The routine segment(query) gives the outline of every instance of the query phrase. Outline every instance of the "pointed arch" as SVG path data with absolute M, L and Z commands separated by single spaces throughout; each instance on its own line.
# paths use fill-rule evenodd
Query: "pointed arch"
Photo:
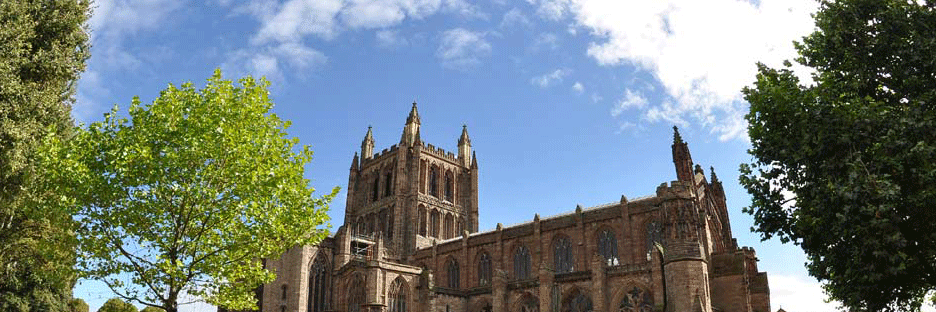
M 363 305 L 365 304 L 366 288 L 365 277 L 360 273 L 355 273 L 348 282 L 347 289 L 347 297 L 348 303 L 347 312 L 364 312 Z
M 603 261 L 604 265 L 609 266 L 619 265 L 620 263 L 618 253 L 618 249 L 616 233 L 610 226 L 605 226 L 598 229 L 595 237 L 596 241 L 597 251 Z
M 492 261 L 490 255 L 486 251 L 482 249 L 479 253 L 477 259 L 478 266 L 477 270 L 478 276 L 478 286 L 486 286 L 491 284 L 492 280 Z
M 444 180 L 444 199 L 449 202 L 454 202 L 454 197 L 455 193 L 454 188 L 455 181 L 454 180 L 454 173 L 450 170 L 446 170 Z
M 624 287 L 619 296 L 619 300 L 612 302 L 612 308 L 616 307 L 618 312 L 652 312 L 654 307 L 654 300 L 651 292 L 644 287 L 635 285 L 629 285 Z
M 591 312 L 593 309 L 592 301 L 586 292 L 582 291 L 578 288 L 574 288 L 565 298 L 563 301 L 561 311 L 564 312 Z
M 440 213 L 437 209 L 433 209 L 431 213 L 430 214 L 430 227 L 431 237 L 439 238 L 440 237 L 439 233 L 440 227 Z
M 427 222 L 428 214 L 425 206 L 421 204 L 420 204 L 417 211 L 419 223 L 419 234 L 423 236 L 427 236 Z
M 446 263 L 447 280 L 447 284 L 448 288 L 454 289 L 458 289 L 460 285 L 459 281 L 460 277 L 460 269 L 459 265 L 457 261 L 454 257 L 449 257 L 449 259 Z
M 439 167 L 436 165 L 431 165 L 429 171 L 429 194 L 434 197 L 439 198 L 441 197 L 439 193 Z
M 552 248 L 553 254 L 553 267 L 556 273 L 562 273 L 573 272 L 575 269 L 575 262 L 572 244 L 570 238 L 563 234 L 557 234 L 553 240 Z
M 387 294 L 388 302 L 389 312 L 407 312 L 408 292 L 408 287 L 406 281 L 399 275 L 392 283 L 388 291 L 388 296 Z
M 330 282 L 330 276 L 331 268 L 326 253 L 320 250 L 311 263 L 311 267 L 309 271 L 307 310 L 309 312 L 323 312 L 328 310 L 328 304 L 330 295 L 328 291 L 331 287 Z
M 647 260 L 650 260 L 649 253 L 653 252 L 654 245 L 658 244 L 662 245 L 664 244 L 664 240 L 662 228 L 662 225 L 659 220 L 653 219 L 645 223 L 644 230 L 644 236 L 646 243 Z
M 513 268 L 514 273 L 514 277 L 519 280 L 523 280 L 531 278 L 531 266 L 532 262 L 530 249 L 524 244 L 519 244 L 514 251 Z

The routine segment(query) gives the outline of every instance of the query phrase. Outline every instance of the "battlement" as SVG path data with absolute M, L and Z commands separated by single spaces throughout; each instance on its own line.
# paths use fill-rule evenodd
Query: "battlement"
M 423 152 L 425 152 L 434 155 L 443 159 L 449 160 L 453 162 L 457 162 L 460 160 L 456 154 L 430 144 L 422 143 Z

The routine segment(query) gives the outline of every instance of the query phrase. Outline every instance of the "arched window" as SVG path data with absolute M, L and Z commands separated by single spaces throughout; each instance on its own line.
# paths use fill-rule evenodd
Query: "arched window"
M 374 174 L 374 177 L 372 187 L 372 201 L 377 201 L 379 197 L 379 174 Z
M 431 212 L 430 221 L 430 226 L 431 236 L 434 237 L 439 237 L 439 232 L 440 214 L 438 210 L 434 210 Z
M 447 286 L 450 288 L 455 289 L 459 288 L 459 267 L 457 262 L 453 257 L 448 261 L 447 268 L 447 273 L 448 281 Z
M 384 191 L 384 196 L 388 196 L 393 195 L 393 186 L 392 171 L 387 170 L 389 171 L 385 174 L 384 183 L 385 188 Z
M 398 277 L 393 283 L 390 288 L 388 297 L 389 299 L 389 312 L 407 312 L 407 291 L 405 283 L 401 277 Z
M 429 194 L 435 197 L 439 197 L 438 186 L 438 169 L 435 165 L 430 168 L 429 175 Z
M 653 221 L 646 224 L 646 246 L 648 254 L 652 252 L 655 244 L 663 244 L 662 229 L 661 225 L 657 221 Z M 649 260 L 649 255 L 647 256 L 648 260 Z
M 592 303 L 590 299 L 586 294 L 582 292 L 577 289 L 575 289 L 567 298 L 564 303 L 562 309 L 563 312 L 591 312 L 593 309 Z
M 620 264 L 618 259 L 617 248 L 617 244 L 614 231 L 608 229 L 600 231 L 597 238 L 598 242 L 598 252 L 602 257 L 604 261 L 605 265 L 611 266 Z
M 491 260 L 490 255 L 486 252 L 482 251 L 479 258 L 478 267 L 478 284 L 481 286 L 485 286 L 490 284 L 492 279 Z
M 328 274 L 329 272 L 327 262 L 323 255 L 319 255 L 313 262 L 309 276 L 309 294 L 307 311 L 312 312 L 324 312 L 326 309 L 326 291 L 331 288 L 328 284 Z
M 453 232 L 453 215 L 451 214 L 446 213 L 444 217 L 443 226 L 443 231 L 444 239 L 448 239 L 454 237 Z
M 428 218 L 427 212 L 425 206 L 421 205 L 420 205 L 418 209 L 419 230 L 419 234 L 423 236 L 427 236 L 427 216 Z
M 445 200 L 450 201 L 448 202 L 453 202 L 454 196 L 454 183 L 453 179 L 452 174 L 451 172 L 447 172 L 445 176 Z
M 531 278 L 530 274 L 531 258 L 529 248 L 524 245 L 521 245 L 516 249 L 514 257 L 514 275 L 518 280 L 522 280 Z
M 363 277 L 358 273 L 356 276 L 351 279 L 348 288 L 348 312 L 362 312 L 365 301 L 366 290 L 365 289 L 365 281 Z
M 620 303 L 618 311 L 621 312 L 649 312 L 653 311 L 653 298 L 649 293 L 637 287 L 634 287 L 625 294 Z
M 529 294 L 525 294 L 521 299 L 521 303 L 519 307 L 519 312 L 537 312 L 539 304 L 537 298 Z
M 363 217 L 358 217 L 357 220 L 357 234 L 360 235 L 365 235 L 366 233 L 366 223 Z
M 574 260 L 570 240 L 566 237 L 563 236 L 556 239 L 553 246 L 554 252 L 554 268 L 557 273 L 565 273 L 574 271 Z

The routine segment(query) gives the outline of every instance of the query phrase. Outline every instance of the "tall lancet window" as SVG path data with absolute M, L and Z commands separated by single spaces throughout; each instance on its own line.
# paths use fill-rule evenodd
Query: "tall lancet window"
M 606 229 L 599 232 L 598 237 L 598 252 L 602 257 L 606 265 L 611 266 L 620 264 L 617 253 L 617 244 L 614 232 L 610 229 Z
M 393 283 L 389 289 L 389 312 L 407 312 L 407 290 L 406 285 L 402 278 L 398 277 Z
M 429 177 L 429 194 L 435 197 L 439 197 L 438 182 L 438 169 L 435 165 L 430 168 Z
M 454 201 L 454 183 L 453 178 L 451 173 L 447 173 L 445 176 L 445 200 L 452 202 Z
M 574 269 L 574 260 L 572 252 L 572 247 L 570 241 L 567 237 L 562 236 L 555 240 L 553 248 L 554 248 L 554 268 L 557 273 L 561 273 L 572 272 Z
M 452 289 L 459 289 L 459 266 L 457 262 L 453 257 L 448 261 L 447 268 L 448 282 L 447 286 Z
M 313 262 L 310 272 L 308 295 L 309 294 L 307 311 L 312 312 L 324 312 L 326 309 L 326 291 L 331 288 L 328 283 L 328 266 L 324 255 L 320 254 Z
M 377 201 L 379 198 L 379 174 L 375 174 L 374 177 L 372 187 L 372 201 Z
M 490 285 L 492 276 L 491 263 L 491 258 L 487 252 L 482 252 L 480 255 L 478 265 L 478 285 L 482 286 Z
M 529 248 L 524 245 L 520 245 L 516 250 L 514 256 L 514 275 L 516 279 L 520 280 L 529 279 L 531 274 L 531 257 L 530 253 Z
M 388 171 L 385 176 L 384 181 L 385 190 L 384 191 L 384 196 L 389 196 L 393 195 L 393 180 L 392 171 Z
M 363 306 L 365 302 L 366 289 L 365 288 L 365 280 L 361 274 L 356 274 L 350 281 L 348 288 L 348 305 L 347 312 L 363 312 L 364 310 Z

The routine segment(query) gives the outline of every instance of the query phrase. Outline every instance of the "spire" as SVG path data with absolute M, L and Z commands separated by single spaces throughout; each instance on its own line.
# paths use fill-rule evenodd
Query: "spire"
M 359 157 L 357 152 L 355 152 L 352 162 L 351 168 L 349 168 L 353 171 L 356 171 L 358 168 Z
M 678 127 L 674 125 L 673 127 L 674 133 L 674 144 L 683 143 L 683 141 L 679 133 L 678 128 Z
M 711 181 L 709 181 L 713 184 L 718 182 L 718 180 L 713 166 L 710 167 L 711 177 Z
M 420 120 L 417 109 L 417 104 L 414 100 L 412 108 L 407 119 L 406 123 L 409 124 L 411 123 L 420 124 Z
M 459 146 L 466 144 L 470 146 L 471 144 L 469 136 L 467 130 L 467 125 L 463 125 L 463 129 L 460 137 L 458 143 Z
M 475 152 L 472 152 L 472 156 L 471 158 L 472 160 L 471 169 L 477 169 L 478 167 L 477 159 L 476 154 Z
M 414 100 L 412 108 L 407 118 L 401 138 L 401 146 L 412 146 L 416 140 L 415 137 L 419 131 L 420 125 L 420 118 L 418 114 L 416 102 Z
M 361 159 L 368 159 L 372 158 L 373 154 L 374 145 L 374 141 L 372 133 L 372 127 L 368 125 L 368 129 L 364 139 L 362 142 L 361 151 Z
M 684 142 L 678 131 L 678 129 L 675 125 L 673 128 L 674 132 L 672 148 L 672 154 L 677 176 L 677 180 L 682 181 L 692 181 L 695 174 L 691 157 L 688 147 L 688 144 Z M 702 171 L 702 168 L 696 168 L 696 171 Z
M 417 128 L 415 135 L 414 141 L 414 145 L 422 145 L 421 137 L 420 134 L 420 130 Z

